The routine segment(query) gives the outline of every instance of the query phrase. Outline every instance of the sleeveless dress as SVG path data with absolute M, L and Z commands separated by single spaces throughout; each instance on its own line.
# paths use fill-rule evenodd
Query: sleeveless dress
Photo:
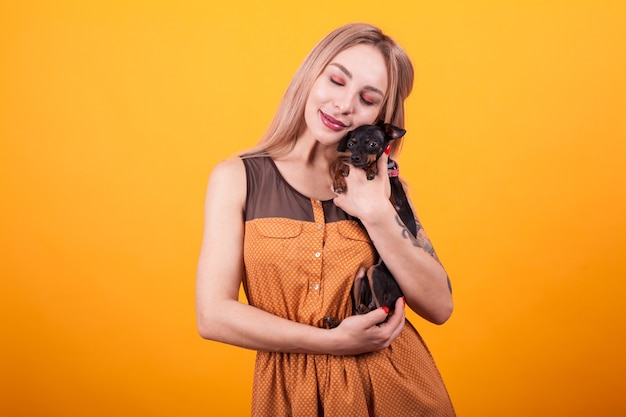
M 355 274 L 360 266 L 369 267 L 375 262 L 375 250 L 364 228 L 352 217 L 334 205 L 333 200 L 321 201 L 310 199 L 292 188 L 282 176 L 271 158 L 265 157 L 243 158 L 247 179 L 247 197 L 245 209 L 244 261 L 245 267 L 244 288 L 249 304 L 286 319 L 318 327 L 325 327 L 324 317 L 331 316 L 341 320 L 352 314 L 351 290 Z M 387 349 L 377 352 L 348 356 L 262 352 L 257 353 L 254 374 L 252 406 L 252 416 L 338 417 L 373 416 L 388 417 L 415 416 L 454 416 L 455 412 L 440 374 L 422 338 L 407 320 L 403 331 Z

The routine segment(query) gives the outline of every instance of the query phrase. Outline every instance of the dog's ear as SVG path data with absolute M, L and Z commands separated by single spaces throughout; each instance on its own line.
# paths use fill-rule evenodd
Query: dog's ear
M 390 140 L 398 139 L 404 136 L 406 132 L 406 130 L 395 126 L 391 124 L 379 122 L 379 127 L 381 127 L 387 139 Z
M 337 147 L 337 151 L 340 152 L 345 152 L 347 149 L 347 144 L 350 139 L 353 135 L 353 131 L 350 131 L 342 138 Z

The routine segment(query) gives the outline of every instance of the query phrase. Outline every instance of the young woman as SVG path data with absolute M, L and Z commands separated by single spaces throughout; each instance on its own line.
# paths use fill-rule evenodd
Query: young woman
M 389 200 L 390 186 L 386 174 L 368 182 L 363 170 L 352 169 L 347 179 L 347 191 L 339 195 L 333 193 L 330 167 L 336 155 L 337 144 L 347 132 L 359 126 L 383 121 L 404 127 L 404 101 L 412 89 L 413 67 L 405 52 L 378 28 L 365 24 L 351 24 L 336 29 L 317 44 L 301 64 L 285 94 L 272 123 L 256 148 L 217 165 L 211 174 L 206 197 L 204 238 L 197 273 L 197 316 L 199 332 L 202 337 L 258 351 L 254 376 L 252 416 L 454 416 L 454 411 L 442 379 L 420 335 L 404 317 L 404 304 L 432 323 L 443 324 L 452 313 L 452 299 L 447 277 L 420 225 L 417 239 L 407 237 Z M 388 320 L 384 307 L 363 315 L 352 315 L 351 288 L 358 268 L 372 266 L 377 253 L 382 257 L 404 293 Z M 328 329 L 323 320 L 329 315 L 342 321 L 337 328 Z M 249 304 L 238 302 L 239 287 L 243 283 Z M 379 172 L 386 172 L 388 153 L 379 159 Z M 400 145 L 396 140 L 388 151 L 395 155 Z

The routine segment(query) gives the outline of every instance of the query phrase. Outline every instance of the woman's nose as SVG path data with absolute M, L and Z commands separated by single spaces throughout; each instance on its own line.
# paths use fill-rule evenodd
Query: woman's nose
M 336 97 L 333 103 L 335 107 L 340 113 L 345 114 L 352 112 L 353 104 L 353 100 L 350 96 L 346 94 L 346 95 Z

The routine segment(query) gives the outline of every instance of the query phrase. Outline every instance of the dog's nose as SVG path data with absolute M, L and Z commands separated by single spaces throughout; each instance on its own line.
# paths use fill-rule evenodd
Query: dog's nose
M 353 155 L 351 158 L 352 161 L 355 162 L 360 162 L 361 158 L 361 156 L 359 155 Z

